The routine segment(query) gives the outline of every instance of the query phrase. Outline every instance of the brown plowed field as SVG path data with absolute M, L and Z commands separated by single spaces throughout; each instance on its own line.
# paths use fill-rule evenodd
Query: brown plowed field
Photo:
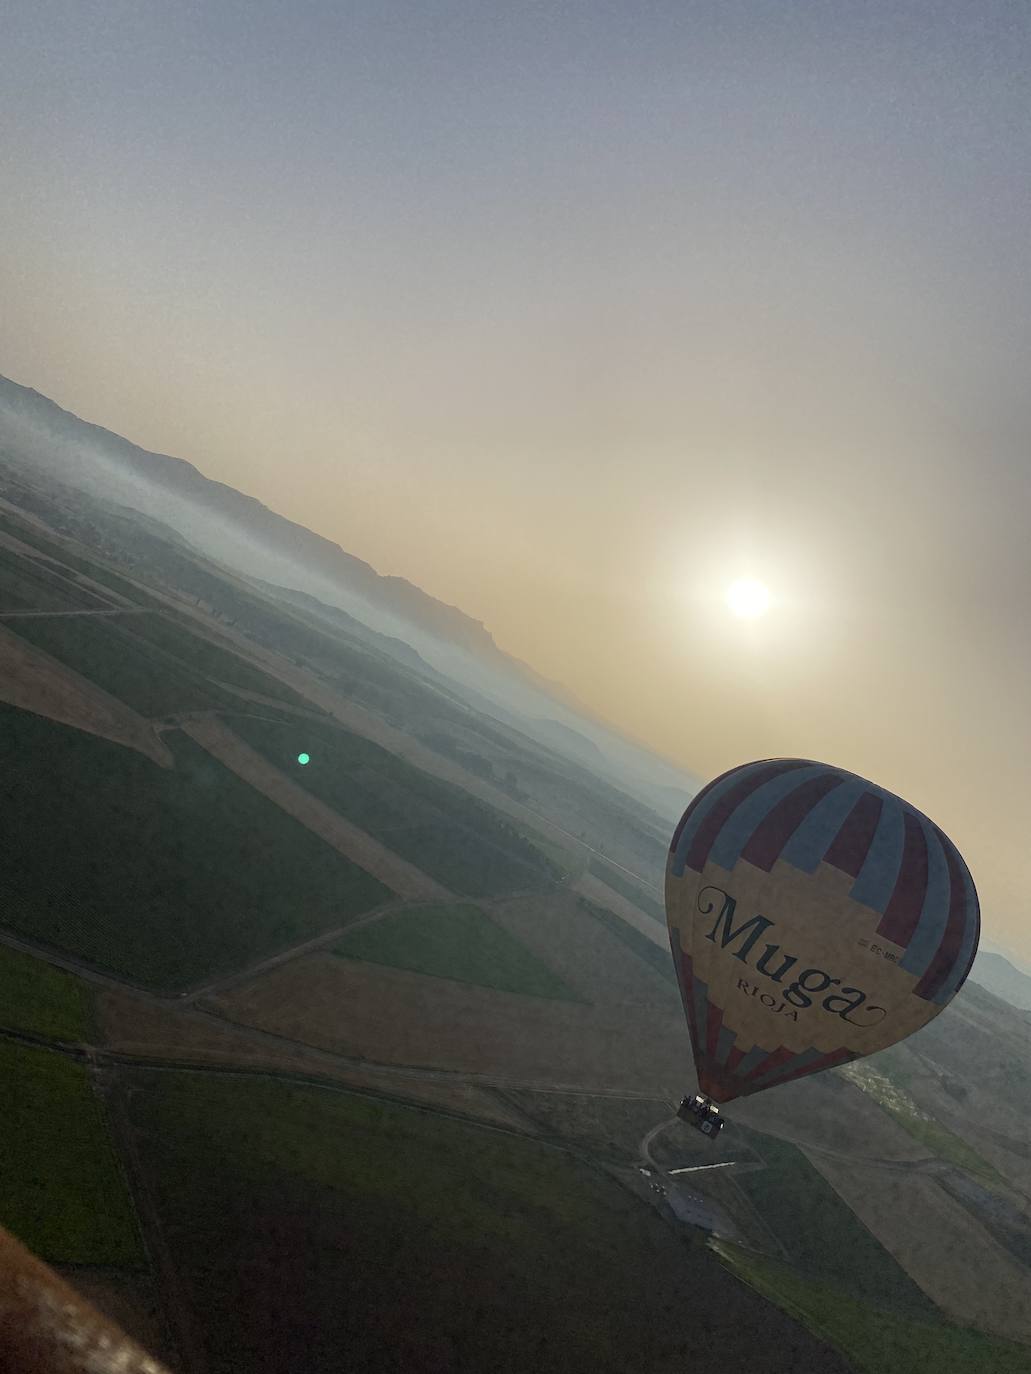
M 915 1102 L 963 1140 L 1003 1175 L 1027 1199 L 1031 1199 L 1031 1136 L 1027 1110 L 1019 1099 L 1008 1099 L 996 1081 L 980 1084 L 972 1074 L 966 1081 L 967 1097 L 959 1104 L 945 1092 L 935 1080 L 920 1081 L 909 1087 Z
M 96 996 L 96 1016 L 103 1046 L 120 1053 L 190 1063 L 238 1064 L 243 1067 L 264 1067 L 294 1072 L 310 1073 L 315 1071 L 310 1063 L 305 1063 L 303 1055 L 255 1045 L 228 1026 L 223 1026 L 216 1020 L 199 1016 L 187 1007 L 166 1006 L 126 990 L 98 989 Z
M 638 1004 L 654 1008 L 665 1008 L 675 1015 L 680 1015 L 680 1001 L 674 985 L 640 959 L 603 925 L 578 906 L 576 894 L 563 887 L 553 892 L 484 904 L 494 921 L 507 929 L 544 962 L 554 969 L 579 997 L 594 1004 Z
M 727 1105 L 726 1118 L 804 1147 L 809 1145 L 863 1158 L 903 1161 L 927 1158 L 930 1152 L 860 1090 L 837 1076 L 823 1073 Z
M 58 559 L 4 531 L 0 531 L 0 547 L 7 549 L 31 561 L 52 569 L 68 578 L 74 585 L 93 593 L 104 601 L 115 607 L 130 607 L 134 604 L 126 599 L 123 595 L 104 583 L 96 580 L 77 570 L 70 569 Z M 39 533 L 56 542 L 59 537 L 52 530 L 41 524 L 37 526 Z M 24 518 L 25 512 L 0 501 L 0 508 L 12 511 Z M 122 574 L 126 581 L 133 582 L 132 578 Z M 153 594 L 148 587 L 148 594 Z
M 574 890 L 581 893 L 590 901 L 613 912 L 660 948 L 668 951 L 669 945 L 666 925 L 647 915 L 597 877 L 585 872 L 575 881 Z
M 211 1004 L 231 1019 L 332 1051 L 385 1063 L 492 1076 L 529 1085 L 585 1087 L 600 1091 L 654 1092 L 663 1098 L 682 1088 L 685 1075 L 686 1032 L 673 1015 L 641 1004 L 588 1006 L 501 992 L 317 953 L 284 966 L 214 999 Z
M 811 1162 L 917 1284 L 936 1303 L 956 1322 L 1021 1341 L 1031 1341 L 1031 1310 L 1027 1270 L 1010 1257 L 965 1210 L 952 1200 L 932 1178 L 910 1171 L 832 1160 L 813 1152 Z
M 96 1014 L 105 1047 L 120 1053 L 175 1062 L 314 1076 L 343 1086 L 369 1090 L 462 1113 L 476 1119 L 532 1134 L 537 1129 L 515 1106 L 498 1100 L 493 1094 L 474 1085 L 422 1079 L 419 1075 L 378 1074 L 342 1063 L 335 1064 L 328 1056 L 307 1052 L 300 1044 L 296 1050 L 248 1038 L 248 1031 L 198 1014 L 189 1007 L 166 1007 L 132 993 L 105 989 L 97 993 Z
M 137 750 L 167 769 L 173 766 L 171 755 L 145 719 L 87 679 L 0 625 L 0 701 Z

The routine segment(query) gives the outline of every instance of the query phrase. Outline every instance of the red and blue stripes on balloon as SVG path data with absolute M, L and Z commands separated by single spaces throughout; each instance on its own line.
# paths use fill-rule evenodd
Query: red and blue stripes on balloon
M 880 915 L 876 933 L 903 951 L 899 965 L 917 979 L 915 995 L 937 1004 L 948 1001 L 967 975 L 977 946 L 980 912 L 972 879 L 958 850 L 936 825 L 897 797 L 845 771 L 805 760 L 762 760 L 722 774 L 699 793 L 685 812 L 670 845 L 670 872 L 680 878 L 689 870 L 700 874 L 709 862 L 730 871 L 741 861 L 768 873 L 780 861 L 811 875 L 822 862 L 853 878 L 850 899 Z

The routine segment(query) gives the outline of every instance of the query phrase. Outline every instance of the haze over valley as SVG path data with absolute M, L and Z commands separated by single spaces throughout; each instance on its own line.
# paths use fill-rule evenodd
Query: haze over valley
M 1026 1071 L 1031 1015 L 970 982 L 944 1016 L 902 1046 L 854 1066 L 732 1105 L 718 1151 L 673 1115 L 694 1079 L 662 910 L 662 878 L 672 822 L 699 783 L 624 738 L 497 648 L 487 630 L 171 458 L 153 458 L 7 383 L 0 394 L 0 742 L 8 864 L 0 945 L 2 1091 L 20 1144 L 0 1183 L 0 1214 L 13 1230 L 178 1370 L 292 1369 L 294 1332 L 303 1331 L 319 1368 L 356 1349 L 364 1367 L 483 1367 L 681 1369 L 702 1325 L 728 1359 L 743 1364 L 775 1329 L 762 1369 L 916 1368 L 930 1347 L 943 1371 L 975 1358 L 1022 1370 L 1031 1338 L 1022 1297 L 1031 1269 L 1031 1080 Z M 1016 969 L 982 955 L 989 985 Z M 580 1260 L 586 1246 L 596 1258 L 586 1288 Z
M 76 1291 L 150 1352 L 127 1356 L 109 1332 L 89 1356 L 146 1374 L 398 1374 L 1027 1374 L 1031 1367 L 1031 874 L 1028 867 L 1031 305 L 1031 10 L 1016 0 L 784 0 L 430 4 L 8 0 L 0 27 L 0 843 L 0 1348 L 91 1328 Z

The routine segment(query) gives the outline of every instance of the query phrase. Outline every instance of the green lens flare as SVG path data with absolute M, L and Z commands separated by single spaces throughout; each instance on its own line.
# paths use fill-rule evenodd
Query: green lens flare
M 297 762 L 302 765 L 308 764 L 310 760 L 309 753 L 303 752 L 297 756 Z

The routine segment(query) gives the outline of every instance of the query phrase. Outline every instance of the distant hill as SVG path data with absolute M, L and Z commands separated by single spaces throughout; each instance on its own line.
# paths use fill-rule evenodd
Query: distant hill
M 369 564 L 343 550 L 339 545 L 274 512 L 253 497 L 204 476 L 194 465 L 180 458 L 150 452 L 101 427 L 82 420 L 35 391 L 0 376 L 0 416 L 18 422 L 21 431 L 10 432 L 8 424 L 0 428 L 0 438 L 20 449 L 25 445 L 25 427 L 31 427 L 51 441 L 65 441 L 31 453 L 34 462 L 55 461 L 64 481 L 85 480 L 88 465 L 110 473 L 111 466 L 147 483 L 153 490 L 175 496 L 228 523 L 267 551 L 298 564 L 357 595 L 370 604 L 470 653 L 504 658 L 485 626 L 454 606 L 443 603 L 401 577 L 379 575 Z
M 1031 978 L 1022 972 L 1003 956 L 997 953 L 981 950 L 977 955 L 970 975 L 972 979 L 997 996 L 1018 1009 L 1031 1010 Z
M 302 591 L 259 581 L 258 585 L 275 598 L 292 603 L 329 621 L 337 628 L 342 629 L 354 637 L 370 643 L 404 664 L 429 676 L 439 676 L 412 647 L 399 638 L 378 634 L 340 608 L 325 603 Z
M 678 819 L 701 784 L 698 784 L 693 790 L 687 791 L 683 786 L 677 787 L 664 787 L 659 790 L 660 800 L 663 804 L 663 814 L 669 813 Z
M 532 722 L 536 734 L 541 738 L 546 740 L 562 752 L 573 757 L 578 761 L 595 766 L 604 761 L 604 755 L 594 742 L 572 728 L 552 719 L 538 718 Z
M 567 689 L 500 649 L 483 623 L 401 578 L 383 575 L 330 540 L 276 513 L 254 498 L 208 477 L 184 459 L 151 452 L 104 428 L 85 421 L 31 389 L 0 376 L 0 489 L 18 506 L 47 518 L 56 498 L 67 516 L 59 527 L 74 535 L 75 494 L 109 508 L 103 522 L 114 545 L 127 543 L 111 527 L 111 510 L 139 514 L 141 530 L 180 543 L 250 581 L 282 589 L 278 594 L 365 640 L 417 672 L 440 675 L 458 688 L 477 710 L 485 710 L 631 793 L 666 820 L 679 813 L 681 795 L 698 789 L 692 779 L 597 717 Z

